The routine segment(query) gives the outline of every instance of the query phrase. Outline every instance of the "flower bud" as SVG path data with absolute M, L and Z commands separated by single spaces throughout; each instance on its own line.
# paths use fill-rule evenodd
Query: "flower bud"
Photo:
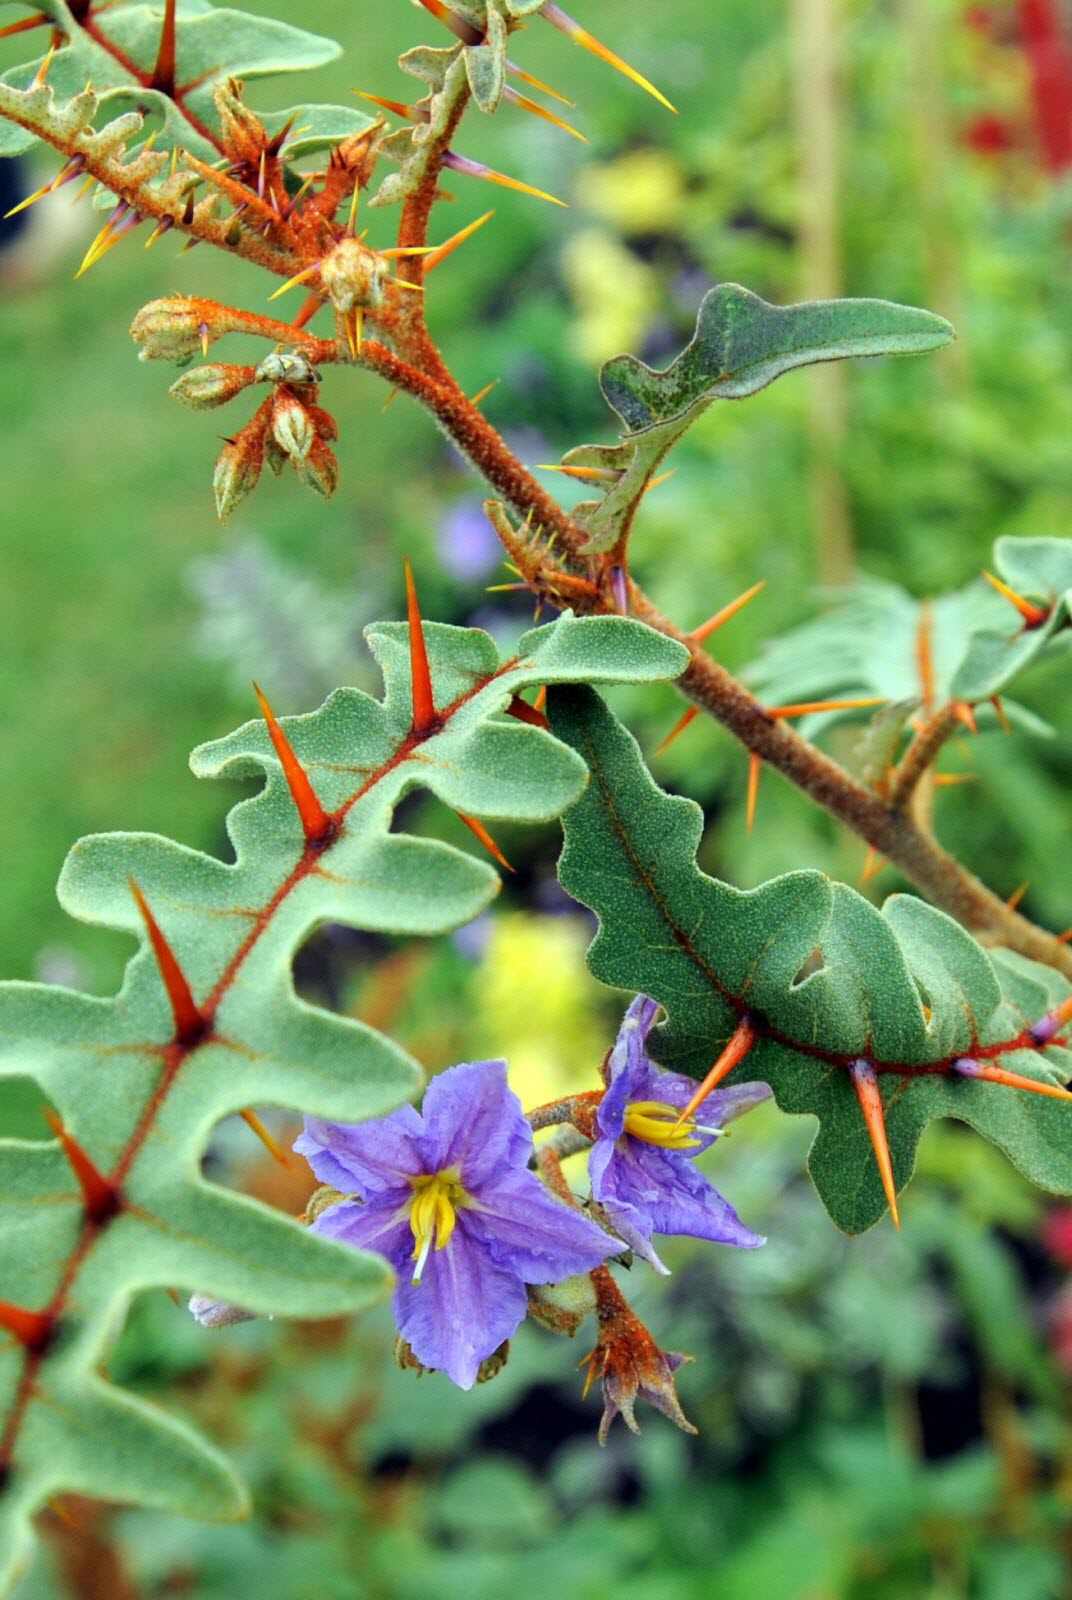
M 266 401 L 258 410 L 251 422 L 232 439 L 227 441 L 216 463 L 213 485 L 219 519 L 224 521 L 233 510 L 255 487 L 262 470 L 268 436 L 271 401 Z
M 313 422 L 318 437 L 326 442 L 337 440 L 339 436 L 337 423 L 332 414 L 317 405 L 308 405 L 306 409 Z
M 222 330 L 214 330 L 212 313 L 219 309 L 209 302 L 189 297 L 177 296 L 150 302 L 137 313 L 131 325 L 131 335 L 142 348 L 139 355 L 142 360 L 168 360 L 182 363 L 191 360 Z
M 288 389 L 284 388 L 276 394 L 273 401 L 272 422 L 272 436 L 280 448 L 297 463 L 305 461 L 316 439 L 314 424 L 305 407 Z
M 169 393 L 183 404 L 199 409 L 206 409 L 223 405 L 255 381 L 255 369 L 251 367 L 209 362 L 185 373 L 170 386 Z
M 528 1315 L 552 1332 L 572 1337 L 585 1319 L 596 1307 L 595 1291 L 589 1275 L 583 1274 L 568 1279 L 558 1285 L 528 1285 Z
M 317 436 L 313 441 L 307 454 L 303 460 L 295 460 L 295 465 L 303 482 L 326 498 L 330 498 L 336 490 L 338 481 L 338 461 L 331 449 Z
M 347 313 L 358 307 L 376 307 L 382 304 L 387 273 L 386 263 L 374 252 L 355 238 L 346 237 L 320 262 L 320 280 L 322 288 L 339 312 Z

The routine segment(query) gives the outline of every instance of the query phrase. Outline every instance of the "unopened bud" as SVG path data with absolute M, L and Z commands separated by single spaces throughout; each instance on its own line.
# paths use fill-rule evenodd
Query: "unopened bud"
M 586 1318 L 596 1307 L 595 1291 L 589 1275 L 583 1274 L 568 1279 L 558 1285 L 530 1285 L 527 1291 L 529 1316 L 553 1332 L 572 1337 Z
M 266 441 L 265 456 L 265 463 L 269 468 L 274 476 L 279 477 L 290 458 L 286 451 L 282 449 L 274 437 L 270 435 Z
M 320 284 L 339 312 L 347 313 L 358 307 L 377 307 L 382 304 L 387 271 L 385 263 L 378 255 L 355 238 L 346 237 L 320 262 Z
M 140 359 L 187 362 L 202 351 L 205 344 L 226 330 L 214 328 L 213 312 L 218 309 L 210 301 L 178 296 L 150 302 L 138 312 L 131 326 L 132 337 L 141 346 Z
M 337 459 L 333 452 L 318 436 L 313 440 L 305 459 L 294 461 L 302 481 L 326 498 L 331 498 L 337 487 L 339 470 Z
M 319 406 L 309 405 L 306 409 L 313 422 L 318 437 L 326 442 L 337 440 L 339 436 L 337 423 L 333 415 Z
M 272 419 L 272 436 L 281 449 L 297 463 L 305 461 L 316 438 L 314 424 L 304 405 L 288 389 L 282 389 L 274 397 Z
M 262 470 L 268 436 L 271 402 L 267 401 L 258 410 L 251 422 L 233 439 L 227 441 L 216 463 L 213 484 L 219 518 L 224 521 L 235 508 L 255 487 Z
M 171 385 L 169 393 L 183 404 L 199 409 L 213 408 L 226 403 L 255 381 L 255 369 L 251 367 L 218 363 L 212 363 L 199 366 L 185 373 Z

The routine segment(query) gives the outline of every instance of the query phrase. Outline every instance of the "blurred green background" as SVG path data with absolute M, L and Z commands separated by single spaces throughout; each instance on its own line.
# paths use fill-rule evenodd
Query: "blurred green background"
M 634 1274 L 637 1305 L 662 1343 L 696 1355 L 679 1386 L 697 1442 L 649 1413 L 640 1442 L 621 1432 L 597 1450 L 595 1397 L 581 1404 L 576 1349 L 525 1327 L 504 1376 L 470 1396 L 393 1369 L 386 1312 L 352 1326 L 258 1325 L 208 1335 L 162 1294 L 138 1303 L 111 1365 L 117 1377 L 195 1414 L 251 1478 L 257 1514 L 247 1527 L 205 1528 L 68 1501 L 52 1513 L 25 1598 L 259 1595 L 260 1600 L 480 1600 L 539 1585 L 564 1600 L 916 1600 L 1053 1600 L 1067 1594 L 1072 1512 L 1072 1222 L 958 1126 L 931 1128 L 899 1238 L 885 1225 L 857 1242 L 837 1237 L 803 1176 L 809 1126 L 762 1111 L 717 1151 L 711 1172 L 769 1246 L 757 1255 L 677 1248 L 669 1287 Z M 566 211 L 459 178 L 435 238 L 495 206 L 495 219 L 433 279 L 429 319 L 469 392 L 499 380 L 484 408 L 529 465 L 613 433 L 594 378 L 600 360 L 628 348 L 661 365 L 687 340 L 704 289 L 731 278 L 776 301 L 827 293 L 874 294 L 928 306 L 955 321 L 959 342 L 939 358 L 796 375 L 743 404 L 715 407 L 677 454 L 675 476 L 649 497 L 634 544 L 634 571 L 664 610 L 689 627 L 761 577 L 767 589 L 716 641 L 720 657 L 738 669 L 859 568 L 926 596 L 976 576 L 1000 533 L 1064 535 L 1072 522 L 1072 191 L 1052 104 L 1039 94 L 1038 18 L 1052 18 L 1056 51 L 1072 49 L 1058 5 L 920 0 L 661 0 L 659 8 L 573 0 L 583 22 L 661 85 L 678 117 L 535 21 L 513 53 L 572 98 L 588 148 L 513 109 L 467 122 L 458 147 L 571 202 Z M 1 768 L 5 801 L 2 971 L 110 991 L 127 953 L 116 938 L 69 922 L 52 886 L 70 842 L 96 829 L 149 829 L 224 852 L 223 816 L 238 790 L 193 782 L 185 755 L 251 714 L 254 676 L 281 712 L 307 709 L 340 680 L 376 687 L 360 632 L 373 617 L 400 615 L 402 554 L 415 562 L 426 616 L 484 625 L 506 641 L 531 620 L 525 597 L 485 593 L 505 578 L 472 481 L 421 413 L 365 376 L 329 372 L 322 400 L 340 419 L 341 490 L 326 506 L 288 475 L 264 482 L 225 528 L 215 522 L 209 482 L 220 435 L 245 418 L 182 411 L 166 397 L 169 369 L 139 363 L 124 328 L 144 300 L 195 291 L 261 310 L 271 286 L 242 264 L 132 241 L 71 282 L 99 217 L 65 205 L 70 189 L 33 212 L 34 226 L 0 268 Z M 387 1026 L 428 1066 L 504 1054 L 527 1102 L 590 1083 L 619 1008 L 585 973 L 586 926 L 555 887 L 556 833 L 504 828 L 499 841 L 516 867 L 495 922 L 420 947 L 325 929 L 299 958 L 298 982 L 310 996 Z M 952 751 L 974 782 L 938 794 L 942 841 L 1049 928 L 1072 923 L 1066 792 L 1072 764 L 1067 668 L 1058 661 L 1017 689 L 1057 737 L 986 734 Z M 698 723 L 653 767 L 706 808 L 705 867 L 743 886 L 803 865 L 857 882 L 865 848 L 768 774 L 753 837 L 743 831 L 745 757 L 723 732 Z M 257 86 L 254 105 L 412 91 L 394 57 L 437 29 L 406 0 L 261 0 L 261 9 L 343 39 L 346 59 L 313 78 Z M 297 1211 L 310 1184 L 265 1165 L 243 1126 L 220 1130 L 212 1173 Z M 617 697 L 649 754 L 680 712 L 670 689 Z M 44 1133 L 31 1093 L 4 1091 L 4 1132 Z M 417 801 L 406 823 L 470 845 L 453 818 Z M 392 213 L 369 213 L 373 242 L 391 242 Z M 888 868 L 864 891 L 879 898 L 901 885 Z

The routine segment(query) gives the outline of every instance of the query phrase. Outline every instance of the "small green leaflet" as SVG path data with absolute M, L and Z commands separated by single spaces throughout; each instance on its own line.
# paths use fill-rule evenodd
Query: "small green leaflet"
M 716 399 L 738 399 L 753 394 L 783 374 L 805 365 L 842 358 L 916 354 L 938 349 L 954 337 L 951 324 L 931 312 L 875 299 L 846 299 L 775 307 L 739 285 L 727 283 L 710 290 L 701 304 L 694 337 L 682 354 L 664 371 L 654 371 L 633 355 L 618 356 L 604 365 L 599 379 L 605 398 L 626 426 L 619 446 L 582 446 L 566 454 L 565 465 L 614 470 L 623 474 L 601 500 L 575 508 L 574 514 L 588 532 L 591 551 L 611 549 L 629 524 L 643 490 L 659 463 L 694 420 Z
M 936 1116 L 960 1117 L 1001 1148 L 1029 1179 L 1053 1193 L 1072 1193 L 1072 1105 L 944 1073 L 910 1076 L 912 1068 L 950 1060 L 979 1046 L 1014 1039 L 1068 994 L 1070 986 L 1052 970 L 1003 952 L 986 952 L 949 917 L 907 894 L 890 897 L 881 913 L 854 891 L 816 872 L 794 872 L 745 893 L 702 873 L 695 860 L 703 814 L 692 801 L 663 793 L 648 773 L 636 742 L 590 689 L 572 688 L 549 696 L 552 730 L 582 756 L 590 771 L 590 786 L 564 817 L 565 845 L 558 872 L 565 890 L 597 913 L 600 927 L 589 952 L 589 965 L 601 982 L 660 1000 L 669 1020 L 653 1034 L 653 1052 L 663 1064 L 701 1080 L 734 1030 L 743 1008 L 759 1022 L 761 1038 L 728 1081 L 767 1080 L 783 1110 L 817 1117 L 819 1125 L 808 1163 L 812 1179 L 834 1222 L 848 1233 L 864 1231 L 887 1209 L 870 1142 L 845 1066 L 858 1056 L 907 1070 L 879 1074 L 897 1188 L 909 1182 L 922 1130 Z M 1002 1067 L 1061 1085 L 1072 1075 L 1072 1051 L 1052 1048 L 1002 1053 Z

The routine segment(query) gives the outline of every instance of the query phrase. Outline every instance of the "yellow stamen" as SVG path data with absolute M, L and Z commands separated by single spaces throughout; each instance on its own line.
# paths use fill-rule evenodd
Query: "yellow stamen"
M 685 1150 L 699 1148 L 703 1142 L 696 1137 L 697 1125 L 691 1120 L 679 1121 L 678 1110 L 669 1104 L 653 1101 L 634 1101 L 627 1106 L 623 1126 L 624 1133 L 648 1143 L 671 1149 Z
M 469 1198 L 461 1183 L 458 1169 L 454 1166 L 437 1173 L 418 1176 L 409 1180 L 414 1190 L 414 1197 L 411 1203 L 409 1221 L 414 1240 L 413 1258 L 416 1262 L 412 1282 L 419 1285 L 428 1256 L 433 1248 L 437 1251 L 444 1249 L 452 1236 L 457 1221 L 457 1210 L 470 1204 Z

